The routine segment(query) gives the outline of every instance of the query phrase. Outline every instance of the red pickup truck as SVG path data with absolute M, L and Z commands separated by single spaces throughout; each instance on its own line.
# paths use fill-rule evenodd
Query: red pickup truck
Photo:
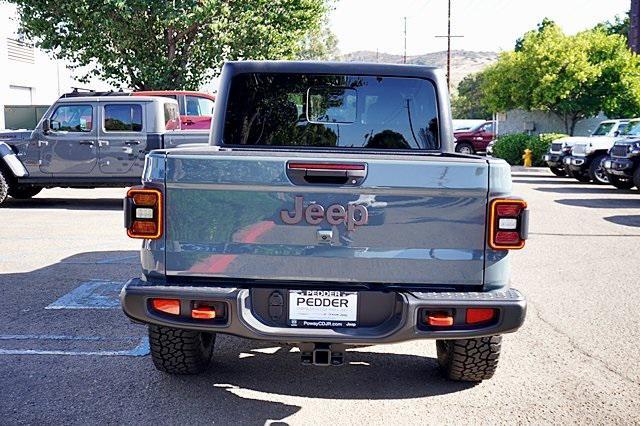
M 176 91 L 169 90 L 165 91 L 141 91 L 133 93 L 134 96 L 159 96 L 172 98 L 177 100 L 180 108 L 181 124 L 181 128 L 184 130 L 210 129 L 211 121 L 215 100 L 214 96 L 206 93 L 189 91 Z
M 486 152 L 487 147 L 491 141 L 495 138 L 495 126 L 493 121 L 487 121 L 468 130 L 453 132 L 456 139 L 455 151 L 464 154 L 475 154 L 481 152 Z

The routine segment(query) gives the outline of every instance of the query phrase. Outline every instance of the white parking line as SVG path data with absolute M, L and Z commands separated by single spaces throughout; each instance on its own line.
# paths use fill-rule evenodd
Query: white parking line
M 94 279 L 83 283 L 73 290 L 44 308 L 47 309 L 116 309 L 120 307 L 119 297 L 119 293 L 124 284 L 123 282 Z
M 129 350 L 109 351 L 75 351 L 53 350 L 17 349 L 0 349 L 0 355 L 53 355 L 76 356 L 127 356 L 138 357 L 148 355 L 150 351 L 148 337 L 141 337 L 139 344 L 135 347 Z M 111 339 L 89 336 L 75 336 L 19 335 L 7 335 L 0 336 L 0 340 L 93 340 L 123 340 L 121 339 Z

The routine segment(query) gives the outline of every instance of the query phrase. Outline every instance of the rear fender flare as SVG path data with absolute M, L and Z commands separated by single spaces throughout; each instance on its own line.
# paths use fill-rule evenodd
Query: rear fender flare
M 8 170 L 12 173 L 14 177 L 18 178 L 27 177 L 28 175 L 27 169 L 16 155 L 12 148 L 8 144 L 4 142 L 0 142 L 0 166 Z

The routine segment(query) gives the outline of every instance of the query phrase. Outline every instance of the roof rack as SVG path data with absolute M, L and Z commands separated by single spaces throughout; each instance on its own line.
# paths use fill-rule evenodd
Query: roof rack
M 79 97 L 94 96 L 98 97 L 113 96 L 129 96 L 132 94 L 129 92 L 125 92 L 121 89 L 117 91 L 97 91 L 90 89 L 86 89 L 82 88 L 74 87 L 72 92 L 66 93 L 60 96 L 60 98 L 68 98 Z

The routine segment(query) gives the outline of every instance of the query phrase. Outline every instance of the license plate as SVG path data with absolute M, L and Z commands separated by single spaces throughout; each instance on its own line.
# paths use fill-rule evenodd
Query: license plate
M 334 291 L 328 290 L 289 290 L 289 325 L 293 327 L 314 328 L 357 327 L 357 292 Z

